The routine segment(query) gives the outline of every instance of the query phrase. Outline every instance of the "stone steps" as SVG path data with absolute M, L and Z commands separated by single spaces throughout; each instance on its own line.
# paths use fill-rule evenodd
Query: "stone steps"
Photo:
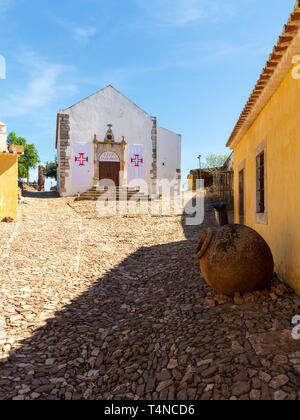
M 109 199 L 112 201 L 114 200 L 119 201 L 125 201 L 130 200 L 133 196 L 135 200 L 145 201 L 149 201 L 149 196 L 141 192 L 139 188 L 129 188 L 123 187 L 109 188 L 105 190 L 95 187 L 94 187 L 79 196 L 75 198 L 75 201 L 94 201 L 101 200 L 101 197 L 106 200 Z

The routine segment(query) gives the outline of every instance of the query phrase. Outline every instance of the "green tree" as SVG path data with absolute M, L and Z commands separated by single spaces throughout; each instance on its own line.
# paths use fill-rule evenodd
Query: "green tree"
M 45 169 L 45 174 L 46 178 L 51 178 L 57 180 L 57 159 L 56 157 L 54 162 L 46 162 Z
M 229 156 L 227 155 L 209 154 L 206 158 L 206 167 L 209 171 L 213 172 L 219 169 L 220 168 L 222 168 Z
M 11 132 L 8 136 L 7 140 L 8 144 L 22 145 L 24 149 L 24 155 L 19 158 L 18 172 L 18 176 L 21 180 L 26 178 L 29 183 L 29 175 L 30 169 L 35 169 L 40 161 L 38 153 L 35 146 L 32 144 L 28 144 L 26 139 L 21 137 L 17 137 L 15 133 Z

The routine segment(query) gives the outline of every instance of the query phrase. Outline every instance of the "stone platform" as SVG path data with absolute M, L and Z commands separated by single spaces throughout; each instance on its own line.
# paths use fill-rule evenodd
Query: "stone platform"
M 111 201 L 115 199 L 117 201 L 124 201 L 133 199 L 143 201 L 148 201 L 150 197 L 141 192 L 139 188 L 131 188 L 121 187 L 111 188 L 113 187 L 107 188 L 93 187 L 91 189 L 77 197 L 76 197 L 75 201 L 95 201 L 103 199 L 108 199 Z

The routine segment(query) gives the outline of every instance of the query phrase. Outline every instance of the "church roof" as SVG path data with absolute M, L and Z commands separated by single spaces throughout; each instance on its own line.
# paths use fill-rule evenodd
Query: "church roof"
M 276 91 L 293 64 L 293 58 L 300 53 L 300 0 L 298 0 L 294 8 L 294 12 L 290 16 L 287 23 L 284 27 L 282 34 L 279 38 L 265 66 L 255 87 L 250 96 L 228 141 L 227 146 L 233 149 L 239 142 L 254 122 L 260 113 Z

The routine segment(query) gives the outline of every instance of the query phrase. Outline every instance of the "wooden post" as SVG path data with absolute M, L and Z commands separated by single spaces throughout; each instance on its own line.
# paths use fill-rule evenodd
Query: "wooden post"
M 221 227 L 229 224 L 228 220 L 228 216 L 226 203 L 222 202 L 216 206 L 215 207 L 215 215 L 218 226 Z

